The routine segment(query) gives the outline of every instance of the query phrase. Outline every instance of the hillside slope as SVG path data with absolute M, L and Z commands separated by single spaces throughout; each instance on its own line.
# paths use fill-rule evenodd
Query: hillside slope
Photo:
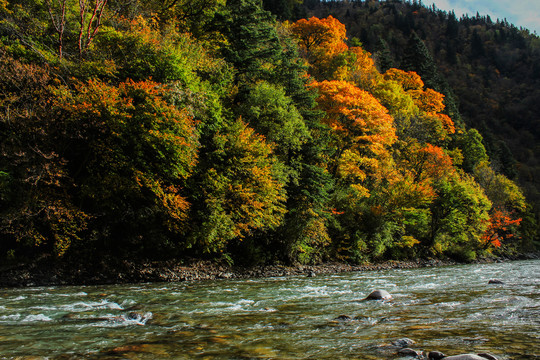
M 372 53 L 379 69 L 384 72 L 390 67 L 417 71 L 426 83 L 447 96 L 447 108 L 456 105 L 465 124 L 480 131 L 483 136 L 485 146 L 494 168 L 512 179 L 517 180 L 526 193 L 529 201 L 535 205 L 536 213 L 540 213 L 540 38 L 527 30 L 518 28 L 504 20 L 494 20 L 487 16 L 480 16 L 457 18 L 453 12 L 442 11 L 432 6 L 427 7 L 418 2 L 390 1 L 331 1 L 307 0 L 301 5 L 289 1 L 265 0 L 266 7 L 282 19 L 288 16 L 295 21 L 295 16 L 324 18 L 331 15 L 346 25 L 349 42 L 359 40 L 363 48 Z M 407 57 L 413 49 L 415 33 L 425 44 L 436 65 L 438 72 L 430 84 L 427 76 L 409 63 Z

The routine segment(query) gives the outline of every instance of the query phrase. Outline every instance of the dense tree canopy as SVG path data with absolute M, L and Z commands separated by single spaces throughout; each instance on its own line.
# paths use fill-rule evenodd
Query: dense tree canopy
M 334 17 L 347 26 L 347 38 L 360 40 L 364 49 L 372 52 L 378 69 L 385 72 L 395 66 L 417 72 L 427 86 L 445 95 L 444 102 L 446 106 L 443 114 L 450 116 L 456 128 L 460 148 L 470 128 L 482 135 L 482 147 L 490 160 L 491 167 L 518 183 L 525 193 L 534 210 L 533 218 L 540 219 L 540 196 L 538 178 L 538 119 L 540 43 L 537 34 L 511 24 L 505 19 L 491 20 L 489 16 L 467 15 L 457 18 L 454 12 L 443 11 L 428 3 L 404 1 L 329 1 L 311 0 L 305 3 L 306 17 Z M 464 165 L 468 172 L 473 172 L 468 156 L 463 153 Z M 408 119 L 396 118 L 396 121 L 408 123 Z M 538 228 L 536 224 L 530 224 L 534 228 Z
M 380 72 L 381 53 L 373 57 L 337 17 L 327 16 L 280 22 L 265 8 L 276 12 L 281 21 L 299 15 L 303 9 L 298 1 L 218 0 L 209 1 L 145 0 L 124 1 L 0 0 L 0 247 L 0 258 L 25 259 L 45 254 L 60 257 L 102 254 L 154 259 L 198 257 L 249 263 L 264 262 L 312 263 L 332 259 L 354 262 L 427 256 L 452 257 L 465 260 L 492 253 L 521 251 L 531 245 L 535 227 L 527 200 L 518 186 L 501 169 L 503 161 L 494 161 L 481 133 L 462 124 L 452 109 L 448 90 L 423 40 L 413 31 L 400 69 L 393 67 L 398 61 L 385 61 Z M 484 53 L 477 40 L 476 57 Z

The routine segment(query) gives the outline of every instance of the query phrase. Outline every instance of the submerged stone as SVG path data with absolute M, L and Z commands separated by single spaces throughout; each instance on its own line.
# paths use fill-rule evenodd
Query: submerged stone
M 354 319 L 351 316 L 347 315 L 339 315 L 339 316 L 334 319 L 334 320 L 341 321 L 351 321 Z

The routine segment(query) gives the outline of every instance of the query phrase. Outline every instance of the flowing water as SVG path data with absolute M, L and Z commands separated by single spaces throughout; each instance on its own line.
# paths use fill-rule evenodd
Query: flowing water
M 48 287 L 17 289 L 0 289 L 0 359 L 399 359 L 391 341 L 406 337 L 414 340 L 416 349 L 441 351 L 447 354 L 490 352 L 500 359 L 540 359 L 540 260 L 506 263 L 322 275 L 314 278 L 298 277 L 240 280 L 74 287 Z M 393 295 L 393 301 L 361 301 L 372 289 L 385 289 Z M 501 279 L 505 284 L 487 284 L 490 279 Z M 350 320 L 334 320 L 341 315 L 351 316 Z

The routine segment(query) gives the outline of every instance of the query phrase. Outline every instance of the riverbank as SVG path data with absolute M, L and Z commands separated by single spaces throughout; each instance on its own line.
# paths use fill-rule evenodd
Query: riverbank
M 265 265 L 246 267 L 224 265 L 209 261 L 192 261 L 188 263 L 177 261 L 161 261 L 145 262 L 105 258 L 98 261 L 86 262 L 71 262 L 54 260 L 43 258 L 34 262 L 0 267 L 0 287 L 60 286 L 65 285 L 92 285 L 151 282 L 170 282 L 227 279 L 239 279 L 290 276 L 310 276 L 357 271 L 371 271 L 391 269 L 409 269 L 427 267 L 456 265 L 456 261 L 433 259 L 422 259 L 407 261 L 387 261 L 373 264 L 353 265 L 344 263 L 332 262 L 316 265 L 299 265 L 295 266 L 273 265 Z M 536 259 L 540 258 L 539 254 L 531 254 L 516 258 L 495 259 L 491 258 L 478 260 L 477 263 L 524 259 Z

